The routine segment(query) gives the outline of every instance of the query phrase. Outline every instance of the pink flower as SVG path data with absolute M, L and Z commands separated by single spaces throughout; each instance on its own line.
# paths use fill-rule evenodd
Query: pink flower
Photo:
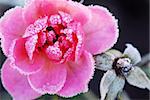
M 11 94 L 13 98 L 18 99 L 32 99 L 44 94 L 56 94 L 60 96 L 67 97 L 71 97 L 88 90 L 88 84 L 93 75 L 94 71 L 94 61 L 92 55 L 103 52 L 112 47 L 117 40 L 118 34 L 117 26 L 117 22 L 113 16 L 109 13 L 107 9 L 99 6 L 88 6 L 88 7 L 76 2 L 64 0 L 29 0 L 31 1 L 26 3 L 25 7 L 16 7 L 6 12 L 4 16 L 0 19 L 0 30 L 2 42 L 2 47 L 4 54 L 8 57 L 3 66 L 1 78 L 2 78 L 2 82 L 7 91 Z

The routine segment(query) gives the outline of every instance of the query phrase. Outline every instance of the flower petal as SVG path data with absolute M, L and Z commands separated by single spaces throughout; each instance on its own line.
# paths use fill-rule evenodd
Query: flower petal
M 129 75 L 126 77 L 126 78 L 129 83 L 130 84 L 134 86 L 136 86 L 140 88 L 144 88 L 142 89 L 146 88 L 150 90 L 150 80 L 142 70 L 138 67 L 134 67 L 134 69 L 130 71 Z
M 60 11 L 61 11 L 71 14 L 71 16 L 72 16 L 74 20 L 81 22 L 83 24 L 85 24 L 90 17 L 89 13 L 87 13 L 91 11 L 85 6 L 79 3 L 71 1 L 71 0 L 67 1 L 69 0 L 55 0 L 55 2 L 52 0 L 33 0 L 29 2 L 28 2 L 24 9 L 25 10 L 24 13 L 26 21 L 28 21 L 28 23 L 32 23 L 38 18 L 42 16 L 49 15 L 47 16 L 52 15 L 58 13 Z
M 141 56 L 139 51 L 134 47 L 130 44 L 126 44 L 127 47 L 124 52 L 124 55 L 129 57 L 134 65 L 140 62 L 141 60 Z
M 85 43 L 85 49 L 89 52 L 93 54 L 97 54 L 105 51 L 110 48 L 115 44 L 113 43 L 116 43 L 118 36 L 118 31 L 117 20 L 115 20 L 115 19 L 108 10 L 102 7 L 98 6 L 90 6 L 89 9 L 91 9 L 92 13 L 92 17 L 91 19 L 88 23 L 84 25 L 84 30 L 86 34 Z
M 27 53 L 30 60 L 32 60 L 33 55 L 36 48 L 36 45 L 38 41 L 38 36 L 36 35 L 32 35 L 34 36 L 29 37 L 26 42 L 25 44 L 25 48 Z
M 102 78 L 100 85 L 100 86 L 101 100 L 104 100 L 108 91 L 109 91 L 110 86 L 115 79 L 116 78 L 116 74 L 114 70 L 108 70 L 104 75 Z
M 115 100 L 115 99 L 120 91 L 122 91 L 122 90 L 124 87 L 125 83 L 125 79 L 122 77 L 118 77 L 120 76 L 116 77 L 112 84 L 111 84 L 108 92 L 106 98 L 106 100 Z
M 79 22 L 82 24 L 80 25 L 85 25 L 91 18 L 91 10 L 88 9 L 88 7 L 83 5 L 83 4 L 76 2 L 75 2 L 71 0 L 68 1 L 66 0 L 67 1 L 66 6 L 65 4 L 63 10 L 64 8 L 66 13 L 67 12 L 71 15 L 74 20 Z
M 49 15 L 54 13 L 55 11 L 56 13 L 56 10 L 54 6 L 56 5 L 54 5 L 49 1 L 51 0 L 28 0 L 28 2 L 26 2 L 26 4 L 24 8 L 24 17 L 27 22 L 27 24 L 29 24 L 34 23 L 37 19 L 46 15 Z
M 79 62 L 74 63 L 76 62 L 69 62 L 68 65 L 68 70 L 66 82 L 64 86 L 58 93 L 58 95 L 65 97 L 71 97 L 76 95 L 82 92 L 87 92 L 88 88 L 88 84 L 93 75 L 94 71 L 94 62 L 93 58 L 91 54 L 85 51 L 84 52 L 81 56 L 81 58 L 77 61 Z
M 2 47 L 3 51 L 7 57 L 9 53 L 9 49 L 11 45 L 13 40 L 19 37 L 22 37 L 20 36 L 24 33 L 26 25 L 23 19 L 23 17 L 22 12 L 23 12 L 22 8 L 18 7 L 14 7 L 16 8 L 13 8 L 7 11 L 4 15 L 0 20 L 0 36 L 2 39 Z
M 26 50 L 25 45 L 27 38 L 21 38 L 17 40 L 16 40 L 12 48 L 12 54 L 11 58 L 12 64 L 15 64 L 16 66 L 15 68 L 19 70 L 21 73 L 28 74 L 38 71 L 43 66 L 44 62 L 44 57 L 42 56 L 43 55 L 37 52 L 34 53 L 32 60 L 30 60 Z
M 43 68 L 39 71 L 35 73 L 28 76 L 28 80 L 33 89 L 38 92 L 44 94 L 46 93 L 51 94 L 55 94 L 63 87 L 66 80 L 67 73 L 66 70 L 66 66 L 63 64 L 56 64 L 52 63 L 49 61 L 47 61 L 47 62 Z
M 1 77 L 3 85 L 8 92 L 10 93 L 13 98 L 13 99 L 18 100 L 29 100 L 34 99 L 40 96 L 40 94 L 39 94 L 33 90 L 30 86 L 26 77 L 27 76 L 23 76 L 25 75 L 19 73 L 17 70 L 13 69 L 13 66 L 10 66 L 10 60 L 7 59 L 4 64 L 1 70 L 2 74 L 1 72 Z

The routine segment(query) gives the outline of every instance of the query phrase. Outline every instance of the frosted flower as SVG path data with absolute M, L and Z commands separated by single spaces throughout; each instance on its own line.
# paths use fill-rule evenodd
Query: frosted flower
M 94 71 L 94 60 L 91 54 L 97 54 L 105 51 L 112 47 L 117 40 L 118 35 L 117 26 L 117 22 L 108 10 L 102 7 L 98 6 L 85 6 L 79 3 L 71 1 L 63 0 L 31 0 L 26 3 L 24 7 L 17 7 L 13 8 L 6 12 L 4 16 L 0 20 L 0 28 L 2 48 L 5 55 L 8 57 L 4 64 L 2 68 L 2 72 L 1 79 L 2 77 L 2 82 L 7 91 L 11 94 L 13 98 L 21 100 L 24 99 L 33 99 L 39 96 L 47 93 L 50 94 L 56 94 L 60 96 L 67 97 L 71 97 L 84 92 L 88 91 L 88 84 L 93 75 Z
M 134 86 L 145 89 L 146 87 L 149 91 L 150 89 L 150 81 L 149 79 L 143 71 L 137 66 L 135 65 L 141 61 L 141 57 L 139 51 L 134 47 L 130 44 L 126 44 L 127 48 L 125 50 L 123 54 L 119 51 L 115 50 L 110 50 L 102 54 L 98 55 L 95 56 L 96 64 L 96 68 L 102 70 L 107 71 L 102 78 L 101 83 L 100 81 L 100 86 L 101 100 L 114 100 L 117 96 L 120 91 L 122 91 L 123 88 L 125 84 L 125 80 L 127 80 L 128 83 Z

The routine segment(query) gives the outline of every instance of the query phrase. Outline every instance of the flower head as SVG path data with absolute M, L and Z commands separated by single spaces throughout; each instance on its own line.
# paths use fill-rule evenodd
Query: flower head
M 24 7 L 16 7 L 6 12 L 4 16 L 0 19 L 0 30 L 2 42 L 2 47 L 4 54 L 8 57 L 2 68 L 2 81 L 4 86 L 13 97 L 13 98 L 18 99 L 25 97 L 27 99 L 32 99 L 44 94 L 56 94 L 65 97 L 71 97 L 88 90 L 88 84 L 93 75 L 94 71 L 94 61 L 92 55 L 103 52 L 112 47 L 117 40 L 118 35 L 117 22 L 111 14 L 105 8 L 98 6 L 85 6 L 79 3 L 69 0 L 30 0 L 30 2 L 27 0 L 27 1 Z
M 106 99 L 107 100 L 114 100 L 117 96 L 119 92 L 120 90 L 121 92 L 125 84 L 125 79 L 126 79 L 128 83 L 134 86 L 136 86 L 140 88 L 146 88 L 150 90 L 150 80 L 142 70 L 138 67 L 137 66 L 137 62 L 138 64 L 141 60 L 141 57 L 139 51 L 134 47 L 130 44 L 126 44 L 127 48 L 125 50 L 123 54 L 120 51 L 116 50 L 110 50 L 102 54 L 98 55 L 95 56 L 96 64 L 97 67 L 95 68 L 102 70 L 107 71 L 102 78 L 100 85 L 101 99 L 102 100 Z

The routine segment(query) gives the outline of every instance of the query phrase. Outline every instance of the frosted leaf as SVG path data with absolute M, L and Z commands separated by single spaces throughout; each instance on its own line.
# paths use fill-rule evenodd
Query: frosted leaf
M 112 67 L 112 66 L 115 58 L 123 56 L 122 55 L 122 53 L 120 51 L 113 49 L 109 50 L 107 52 L 100 54 L 94 56 L 94 58 L 96 62 L 96 68 L 102 70 L 106 71 L 113 68 Z
M 84 1 L 85 0 L 80 0 L 79 4 L 80 3 L 83 3 Z
M 125 79 L 122 77 L 116 77 L 115 79 L 110 86 L 109 90 L 105 99 L 106 100 L 115 100 L 115 99 L 120 91 L 122 91 L 123 88 L 125 84 Z
M 102 54 L 95 55 L 94 58 L 96 62 L 96 68 L 101 70 L 108 71 L 106 70 L 112 69 L 112 65 L 114 61 L 115 57 L 110 53 L 108 52 L 106 52 Z
M 127 47 L 124 52 L 123 55 L 128 57 L 132 60 L 132 64 L 136 64 L 141 61 L 141 56 L 138 50 L 130 44 L 126 44 Z
M 100 86 L 101 100 L 104 100 L 106 95 L 109 90 L 110 86 L 116 77 L 116 74 L 114 70 L 108 70 L 104 75 L 102 78 L 100 85 Z
M 129 83 L 130 84 L 137 87 L 142 88 L 144 88 L 142 89 L 146 88 L 150 90 L 150 81 L 146 75 L 139 67 L 135 67 L 134 69 L 130 71 L 130 73 L 126 78 Z
M 106 51 L 114 55 L 115 58 L 121 57 L 122 55 L 122 53 L 120 51 L 113 49 Z

